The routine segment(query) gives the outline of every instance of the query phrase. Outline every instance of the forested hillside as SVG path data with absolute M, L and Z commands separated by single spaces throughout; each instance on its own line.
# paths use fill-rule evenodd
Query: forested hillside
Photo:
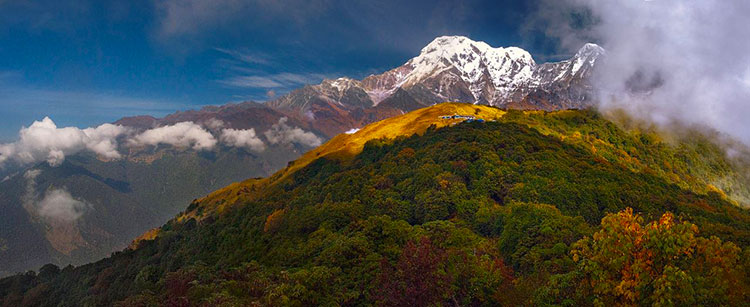
M 134 247 L 92 264 L 60 269 L 49 264 L 39 271 L 0 280 L 0 295 L 5 305 L 202 305 L 497 305 L 557 304 L 570 306 L 623 304 L 742 305 L 750 300 L 750 212 L 741 206 L 749 193 L 740 158 L 728 158 L 723 149 L 696 133 L 688 140 L 676 138 L 667 142 L 657 133 L 623 129 L 592 111 L 525 112 L 500 110 L 482 106 L 441 104 L 368 126 L 351 135 L 341 135 L 309 153 L 271 177 L 234 184 L 190 204 L 186 212 L 136 243 Z M 472 120 L 440 118 L 455 114 L 476 117 Z

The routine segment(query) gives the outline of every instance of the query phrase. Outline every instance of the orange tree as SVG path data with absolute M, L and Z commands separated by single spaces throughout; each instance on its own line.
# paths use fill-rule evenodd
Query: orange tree
M 717 237 L 704 238 L 698 236 L 698 226 L 685 221 L 676 221 L 674 215 L 668 212 L 662 215 L 660 219 L 644 225 L 642 217 L 628 208 L 616 214 L 609 214 L 601 220 L 601 229 L 591 237 L 585 237 L 573 245 L 571 252 L 577 268 L 573 279 L 577 279 L 575 292 L 580 300 L 597 305 L 735 305 L 748 298 L 747 280 L 740 256 L 742 251 L 732 242 L 723 242 Z

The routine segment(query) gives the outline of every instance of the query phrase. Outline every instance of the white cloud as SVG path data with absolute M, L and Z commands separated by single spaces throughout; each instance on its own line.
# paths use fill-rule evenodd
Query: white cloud
M 44 197 L 40 201 L 36 190 L 37 186 L 36 182 L 36 178 L 41 174 L 41 170 L 36 169 L 32 169 L 24 172 L 24 177 L 27 181 L 26 188 L 26 193 L 23 195 L 22 200 L 25 208 L 43 218 L 50 220 L 74 221 L 81 217 L 91 206 L 85 202 L 74 198 L 65 188 L 51 188 L 46 192 Z
M 353 134 L 359 131 L 361 129 L 359 128 L 353 128 L 351 129 L 346 131 L 345 134 Z
M 72 197 L 72 196 L 66 189 L 52 189 L 47 191 L 44 198 L 37 204 L 38 214 L 43 217 L 53 219 L 58 219 L 66 221 L 72 221 L 77 219 L 82 216 L 85 211 L 89 208 L 88 204 Z
M 133 137 L 129 141 L 129 145 L 134 146 L 140 146 L 166 144 L 182 148 L 191 148 L 197 150 L 205 150 L 213 148 L 217 142 L 213 135 L 198 125 L 192 122 L 180 122 L 173 125 L 164 126 L 147 130 Z
M 220 139 L 223 143 L 229 146 L 236 147 L 243 147 L 257 152 L 261 152 L 265 150 L 265 145 L 261 139 L 256 136 L 255 130 L 251 128 L 251 129 L 242 130 L 232 129 L 223 129 Z
M 35 121 L 27 128 L 22 128 L 19 132 L 19 141 L 12 143 L 0 144 L 0 165 L 10 160 L 23 164 L 28 164 L 46 160 L 51 166 L 58 166 L 63 162 L 66 156 L 84 151 L 89 151 L 109 159 L 116 159 L 121 157 L 117 150 L 117 138 L 129 132 L 128 128 L 118 125 L 104 124 L 94 128 L 81 129 L 74 127 L 59 128 L 48 116 L 41 121 Z
M 287 144 L 294 143 L 314 147 L 321 146 L 322 140 L 312 132 L 305 131 L 298 127 L 291 127 L 286 124 L 288 117 L 283 117 L 267 131 L 264 134 L 271 144 Z
M 112 159 L 120 158 L 120 154 L 117 151 L 117 145 L 116 138 L 129 132 L 129 128 L 124 127 L 119 125 L 115 125 L 107 123 L 94 128 L 87 128 L 82 131 L 89 137 L 89 142 L 86 143 L 86 147 L 90 150 L 104 157 Z

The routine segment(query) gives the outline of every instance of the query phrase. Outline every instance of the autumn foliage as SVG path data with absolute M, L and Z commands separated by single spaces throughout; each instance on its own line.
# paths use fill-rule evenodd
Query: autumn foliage
M 276 210 L 269 215 L 266 219 L 266 221 L 264 225 L 264 232 L 272 232 L 276 230 L 279 225 L 281 220 L 283 217 L 285 210 L 281 209 L 280 210 Z
M 584 238 L 575 244 L 571 252 L 583 277 L 582 287 L 590 293 L 588 300 L 596 305 L 718 305 L 731 304 L 730 296 L 737 299 L 748 289 L 746 284 L 741 284 L 743 271 L 738 271 L 740 248 L 730 242 L 723 242 L 717 237 L 704 238 L 699 236 L 698 227 L 692 223 L 676 220 L 673 214 L 668 212 L 662 215 L 660 219 L 644 225 L 642 217 L 628 208 L 618 213 L 607 215 L 602 221 L 600 230 L 591 237 Z

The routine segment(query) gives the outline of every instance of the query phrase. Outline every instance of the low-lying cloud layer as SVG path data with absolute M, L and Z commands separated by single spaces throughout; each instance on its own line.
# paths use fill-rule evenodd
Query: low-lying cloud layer
M 737 138 L 746 144 L 750 144 L 750 42 L 750 2 L 737 0 L 717 1 L 689 0 L 619 1 L 597 0 L 568 0 L 566 9 L 579 12 L 571 15 L 552 13 L 562 11 L 557 2 L 541 12 L 544 17 L 565 16 L 562 20 L 546 20 L 551 30 L 546 33 L 560 36 L 563 45 L 575 48 L 584 40 L 595 38 L 607 51 L 606 59 L 597 67 L 595 82 L 603 109 L 623 109 L 636 116 L 661 124 L 681 123 L 685 124 L 706 125 Z
M 42 120 L 33 122 L 28 128 L 22 128 L 19 133 L 19 141 L 8 144 L 0 144 L 0 166 L 7 161 L 11 160 L 21 164 L 26 164 L 46 161 L 52 166 L 56 166 L 62 163 L 67 155 L 75 154 L 82 151 L 89 151 L 110 159 L 121 158 L 117 148 L 117 137 L 126 133 L 130 130 L 124 127 L 110 124 L 104 124 L 94 128 L 81 129 L 74 127 L 59 128 L 48 116 Z
M 313 133 L 305 131 L 298 127 L 291 127 L 287 125 L 288 117 L 281 117 L 278 122 L 272 126 L 270 130 L 266 131 L 264 134 L 269 142 L 272 144 L 287 144 L 294 143 L 314 147 L 321 145 L 322 140 Z
M 66 156 L 84 152 L 90 152 L 107 159 L 118 159 L 123 156 L 118 150 L 121 144 L 127 147 L 157 146 L 162 144 L 184 149 L 203 150 L 212 150 L 219 144 L 229 147 L 245 148 L 255 152 L 262 152 L 268 147 L 254 129 L 239 129 L 225 128 L 226 123 L 218 119 L 209 119 L 198 124 L 191 122 L 182 122 L 150 129 L 136 133 L 134 129 L 118 125 L 104 124 L 94 128 L 81 129 L 74 127 L 58 128 L 50 118 L 46 117 L 41 121 L 35 121 L 30 127 L 20 129 L 18 141 L 6 144 L 0 144 L 0 168 L 9 162 L 24 165 L 46 161 L 51 166 L 58 166 L 64 161 Z M 309 146 L 318 146 L 323 141 L 314 134 L 297 127 L 291 127 L 286 124 L 287 118 L 283 117 L 269 130 L 263 133 L 270 144 L 289 144 L 293 143 Z M 60 198 L 61 194 L 51 195 Z

